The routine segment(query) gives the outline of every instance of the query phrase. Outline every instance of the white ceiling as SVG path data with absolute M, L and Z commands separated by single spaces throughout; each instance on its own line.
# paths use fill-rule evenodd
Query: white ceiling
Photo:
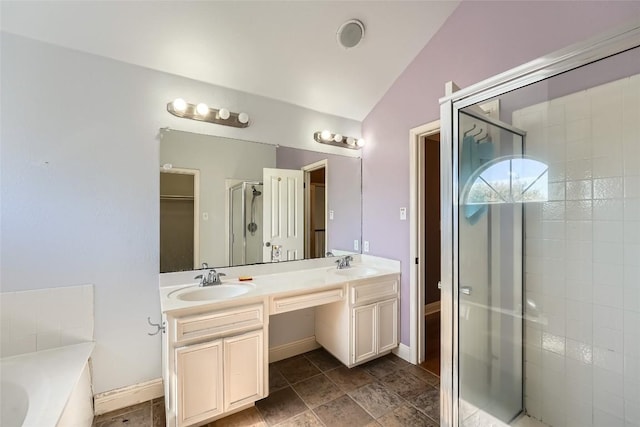
M 2 29 L 19 35 L 230 88 L 277 99 L 319 111 L 359 120 L 365 117 L 458 5 L 458 1 L 149 1 L 3 1 L 0 6 Z M 336 31 L 343 22 L 354 17 L 365 24 L 366 32 L 363 42 L 351 51 L 341 48 L 336 41 Z

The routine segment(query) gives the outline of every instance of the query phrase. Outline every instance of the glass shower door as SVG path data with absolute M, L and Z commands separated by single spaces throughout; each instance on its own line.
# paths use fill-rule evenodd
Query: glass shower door
M 524 133 L 511 126 L 489 118 L 471 107 L 459 112 L 458 121 L 458 189 L 458 269 L 457 276 L 458 298 L 458 349 L 459 425 L 466 426 L 498 425 L 509 422 L 523 410 L 523 349 L 522 300 L 523 294 L 522 259 L 523 201 L 536 195 L 545 177 L 544 173 L 523 157 Z

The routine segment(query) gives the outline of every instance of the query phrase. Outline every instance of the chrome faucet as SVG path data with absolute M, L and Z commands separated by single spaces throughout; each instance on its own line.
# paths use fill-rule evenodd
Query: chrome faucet
M 218 273 L 215 269 L 211 269 L 205 274 L 201 274 L 194 277 L 196 279 L 200 279 L 199 287 L 209 286 L 218 285 L 222 283 L 219 276 L 225 276 L 225 273 Z
M 337 265 L 337 269 L 344 269 L 349 268 L 351 267 L 350 262 L 353 261 L 353 257 L 349 255 L 348 255 L 341 257 L 335 261 Z

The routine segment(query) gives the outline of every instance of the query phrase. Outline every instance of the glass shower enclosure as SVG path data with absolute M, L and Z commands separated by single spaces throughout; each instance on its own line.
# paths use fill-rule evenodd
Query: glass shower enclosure
M 640 178 L 640 24 L 634 22 L 593 40 L 561 50 L 463 90 L 449 83 L 447 96 L 441 100 L 442 240 L 442 304 L 441 426 L 481 426 L 535 425 L 556 427 L 640 425 Z M 500 104 L 493 115 L 482 109 L 487 103 Z

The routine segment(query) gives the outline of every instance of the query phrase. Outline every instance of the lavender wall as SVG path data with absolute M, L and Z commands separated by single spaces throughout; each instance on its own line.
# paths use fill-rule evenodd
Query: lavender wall
M 595 1 L 591 2 L 546 2 L 524 1 L 512 2 L 466 1 L 461 4 L 438 32 L 397 80 L 363 122 L 363 136 L 367 141 L 363 154 L 363 239 L 369 241 L 372 254 L 397 259 L 402 262 L 401 342 L 409 346 L 409 221 L 399 221 L 399 207 L 409 207 L 409 176 L 408 171 L 409 149 L 409 129 L 439 118 L 439 98 L 444 95 L 444 83 L 451 80 L 464 87 L 566 46 L 584 39 L 640 16 L 640 2 Z
M 278 147 L 276 151 L 276 168 L 297 169 L 324 159 L 328 159 L 328 173 L 327 177 L 328 195 L 328 203 L 327 210 L 334 210 L 334 220 L 328 220 L 327 227 L 327 248 L 332 249 L 338 249 L 346 251 L 353 251 L 353 240 L 361 241 L 361 159 L 285 147 Z

